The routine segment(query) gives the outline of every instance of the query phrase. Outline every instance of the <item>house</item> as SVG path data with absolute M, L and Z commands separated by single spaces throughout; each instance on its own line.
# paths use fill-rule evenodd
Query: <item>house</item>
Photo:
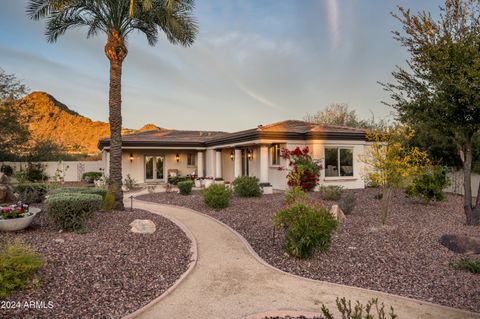
M 366 130 L 336 126 L 314 124 L 293 119 L 268 125 L 261 125 L 252 129 L 230 133 L 211 131 L 190 131 L 161 129 L 141 132 L 123 136 L 122 173 L 124 177 L 128 174 L 139 183 L 167 182 L 168 176 L 194 174 L 200 177 L 210 177 L 217 180 L 232 181 L 237 177 L 245 175 L 258 177 L 262 185 L 271 185 L 275 189 L 283 190 L 287 188 L 286 171 L 278 169 L 289 165 L 280 155 L 282 147 L 291 149 L 308 146 L 312 153 L 312 157 L 323 164 L 320 183 L 326 185 L 339 185 L 349 188 L 363 188 L 362 165 L 358 156 L 363 154 L 366 146 Z M 109 154 L 109 139 L 101 139 L 99 145 L 105 165 L 105 171 L 108 172 Z

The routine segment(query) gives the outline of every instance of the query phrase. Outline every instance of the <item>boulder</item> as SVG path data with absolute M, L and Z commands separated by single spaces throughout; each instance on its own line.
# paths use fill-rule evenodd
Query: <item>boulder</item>
M 146 220 L 136 219 L 129 225 L 132 227 L 130 231 L 135 233 L 150 234 L 155 232 L 156 230 L 156 226 L 154 222 L 150 220 Z
M 448 235 L 443 235 L 440 239 L 440 243 L 444 246 L 453 251 L 457 253 L 466 254 L 480 254 L 480 237 L 475 237 L 460 235 L 450 234 L 446 234 Z
M 330 212 L 334 217 L 336 220 L 340 222 L 346 219 L 346 217 L 345 215 L 338 205 L 333 205 L 330 211 Z

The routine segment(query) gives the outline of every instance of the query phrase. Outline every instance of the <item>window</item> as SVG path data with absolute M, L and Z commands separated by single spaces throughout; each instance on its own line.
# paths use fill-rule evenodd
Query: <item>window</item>
M 270 151 L 271 165 L 280 165 L 280 159 L 281 149 L 280 144 L 272 144 L 271 148 L 270 146 Z
M 353 176 L 353 150 L 348 148 L 325 148 L 325 176 L 328 177 L 349 176 Z
M 196 166 L 196 154 L 190 153 L 188 154 L 187 155 L 187 166 Z

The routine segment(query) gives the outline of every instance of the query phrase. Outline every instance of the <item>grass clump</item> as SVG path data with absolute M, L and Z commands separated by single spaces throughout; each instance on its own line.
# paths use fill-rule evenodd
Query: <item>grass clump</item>
M 36 271 L 43 267 L 44 262 L 41 256 L 37 253 L 31 250 L 25 243 L 20 240 L 16 240 L 15 242 L 4 244 L 0 249 L 0 297 L 3 298 L 8 296 L 14 289 L 26 287 Z
M 352 192 L 346 192 L 340 199 L 338 203 L 339 207 L 344 213 L 348 215 L 349 214 L 353 211 L 356 205 L 356 197 L 354 193 Z
M 331 185 L 327 186 L 320 186 L 319 190 L 321 198 L 324 200 L 328 200 L 337 201 L 342 197 L 344 190 L 345 189 L 341 186 L 334 185 Z
M 302 203 L 298 203 L 278 212 L 274 217 L 273 222 L 275 227 L 285 231 L 285 241 L 284 249 L 288 254 L 302 259 L 310 257 L 316 249 L 323 252 L 329 249 L 332 235 L 337 226 L 337 222 L 330 212 L 328 208 L 323 207 L 311 206 Z
M 59 193 L 48 198 L 45 202 L 47 211 L 51 220 L 63 230 L 70 231 L 85 232 L 87 220 L 92 216 L 94 212 L 100 209 L 103 200 L 101 196 L 96 194 L 74 193 Z
M 238 176 L 233 182 L 233 187 L 235 194 L 241 197 L 259 197 L 263 195 L 263 191 L 259 183 L 259 179 L 254 176 Z
M 225 208 L 229 206 L 230 199 L 232 194 L 230 190 L 223 185 L 213 184 L 207 188 L 202 191 L 202 196 L 205 203 L 210 207 L 216 210 L 220 210 Z
M 188 180 L 184 181 L 178 182 L 177 186 L 179 189 L 179 193 L 182 195 L 190 195 L 192 191 L 192 186 L 193 188 L 194 182 L 191 180 Z
M 451 263 L 451 265 L 454 269 L 465 270 L 475 274 L 479 274 L 480 272 L 480 260 L 474 260 L 464 257 L 463 257 L 456 261 Z

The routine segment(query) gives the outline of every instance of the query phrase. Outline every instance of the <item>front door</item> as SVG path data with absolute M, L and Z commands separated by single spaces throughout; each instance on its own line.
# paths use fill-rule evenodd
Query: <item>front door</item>
M 146 182 L 155 182 L 164 181 L 164 156 L 145 156 L 145 178 Z
M 242 149 L 241 153 L 242 155 L 242 176 L 249 176 L 249 162 L 248 153 L 248 149 Z

